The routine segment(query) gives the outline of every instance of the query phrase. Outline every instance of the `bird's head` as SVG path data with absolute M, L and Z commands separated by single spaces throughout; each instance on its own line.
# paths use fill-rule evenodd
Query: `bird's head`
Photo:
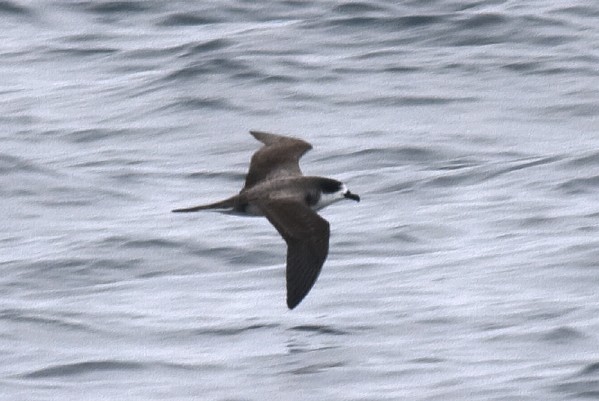
M 358 195 L 351 192 L 344 183 L 333 179 L 323 178 L 319 183 L 320 188 L 321 192 L 320 198 L 317 203 L 315 208 L 320 209 L 342 199 L 350 199 L 359 202 L 360 198 Z

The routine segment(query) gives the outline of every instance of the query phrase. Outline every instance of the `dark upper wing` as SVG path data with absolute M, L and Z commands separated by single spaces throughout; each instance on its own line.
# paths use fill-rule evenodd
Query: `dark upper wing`
M 297 306 L 308 293 L 317 279 L 328 253 L 330 229 L 328 222 L 300 201 L 293 199 L 273 199 L 264 201 L 258 203 L 265 216 L 275 227 L 285 240 L 288 246 L 287 255 L 286 279 L 287 289 L 287 305 L 291 309 Z
M 250 166 L 243 189 L 247 189 L 264 180 L 269 179 L 303 175 L 299 166 L 299 160 L 303 154 L 312 148 L 310 144 L 302 140 L 258 131 L 250 131 L 251 134 L 265 145 L 254 154 L 251 159 Z

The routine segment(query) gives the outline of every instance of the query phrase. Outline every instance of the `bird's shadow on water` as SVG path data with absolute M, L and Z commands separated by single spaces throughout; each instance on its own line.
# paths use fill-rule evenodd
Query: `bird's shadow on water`
M 348 365 L 349 362 L 344 354 L 342 345 L 345 341 L 340 339 L 352 334 L 350 332 L 329 325 L 309 324 L 291 326 L 286 331 L 289 336 L 286 344 L 287 352 L 287 356 L 283 373 L 286 374 L 299 375 L 321 373 L 328 370 L 342 367 Z

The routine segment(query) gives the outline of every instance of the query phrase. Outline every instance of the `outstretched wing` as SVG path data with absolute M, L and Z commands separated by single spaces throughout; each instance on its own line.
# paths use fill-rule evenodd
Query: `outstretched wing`
M 297 306 L 310 291 L 317 279 L 328 254 L 330 230 L 329 223 L 299 200 L 286 198 L 284 199 L 274 199 L 260 202 L 259 206 L 264 214 L 285 240 L 288 246 L 287 253 L 286 281 L 287 291 L 287 305 L 291 309 Z
M 312 149 L 312 145 L 302 140 L 294 138 L 257 131 L 249 131 L 253 136 L 265 145 L 255 153 L 252 157 L 248 174 L 247 173 L 244 190 L 249 188 L 264 180 L 296 176 L 301 176 L 302 174 L 299 164 L 299 158 L 309 150 Z

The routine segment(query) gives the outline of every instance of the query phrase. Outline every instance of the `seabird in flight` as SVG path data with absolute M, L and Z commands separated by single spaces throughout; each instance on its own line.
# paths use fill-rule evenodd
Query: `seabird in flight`
M 312 149 L 312 145 L 300 139 L 256 131 L 249 131 L 253 136 L 265 145 L 252 156 L 244 187 L 238 194 L 219 202 L 187 208 L 176 209 L 172 212 L 193 212 L 214 209 L 249 215 L 265 216 L 287 243 L 287 264 L 286 269 L 287 303 L 289 309 L 295 308 L 309 292 L 317 279 L 328 253 L 330 230 L 329 223 L 315 212 L 339 200 L 348 199 L 360 202 L 360 197 L 350 192 L 344 183 L 330 178 L 303 175 L 299 166 L 299 160 L 308 150 Z

